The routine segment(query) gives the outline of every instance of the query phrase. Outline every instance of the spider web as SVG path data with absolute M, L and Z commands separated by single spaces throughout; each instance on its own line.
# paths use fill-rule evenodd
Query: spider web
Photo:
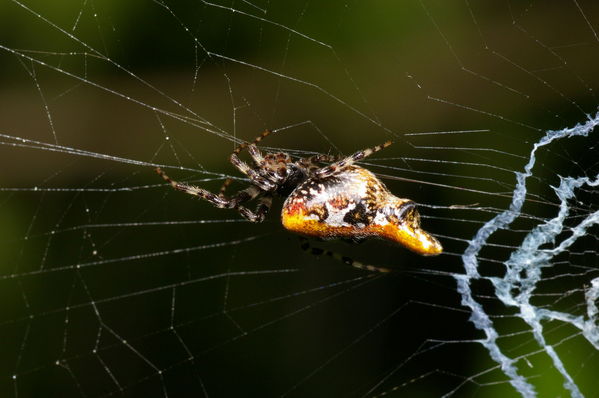
M 286 397 L 597 396 L 599 264 L 599 185 L 597 89 L 599 9 L 592 1 L 533 2 L 416 0 L 396 3 L 280 1 L 107 1 L 53 2 L 8 0 L 0 4 L 0 160 L 3 170 L 0 180 L 0 390 L 3 396 Z M 369 273 L 301 251 L 298 238 L 282 229 L 278 216 L 282 200 L 278 199 L 264 223 L 252 225 L 230 210 L 220 210 L 167 187 L 152 169 L 159 166 L 175 178 L 216 191 L 227 177 L 234 178 L 232 190 L 248 185 L 227 161 L 234 145 L 252 139 L 269 127 L 275 132 L 261 143 L 268 151 L 285 151 L 298 158 L 318 153 L 346 154 L 393 139 L 395 144 L 363 162 L 397 195 L 418 202 L 424 229 L 439 237 L 445 252 L 437 257 L 421 257 L 376 239 L 352 245 L 337 241 L 312 243 L 368 264 L 395 269 L 387 275 Z

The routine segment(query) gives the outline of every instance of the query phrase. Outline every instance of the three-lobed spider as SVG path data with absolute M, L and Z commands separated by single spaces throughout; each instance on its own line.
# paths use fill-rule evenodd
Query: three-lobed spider
M 443 249 L 438 240 L 420 227 L 420 216 L 413 201 L 394 196 L 374 174 L 354 163 L 391 145 L 390 140 L 381 145 L 359 151 L 343 159 L 328 155 L 317 155 L 293 161 L 290 155 L 283 152 L 263 154 L 256 145 L 271 132 L 267 129 L 250 144 L 244 143 L 235 148 L 230 157 L 231 163 L 251 180 L 251 185 L 230 197 L 225 196 L 224 192 L 231 180 L 226 180 L 218 195 L 204 189 L 172 180 L 159 168 L 155 169 L 173 188 L 206 200 L 219 208 L 234 209 L 251 222 L 262 222 L 271 207 L 274 194 L 285 197 L 281 218 L 283 226 L 287 229 L 302 235 L 327 239 L 338 238 L 360 239 L 368 237 L 379 237 L 398 243 L 421 255 L 439 255 Z M 251 166 L 239 159 L 239 153 L 246 147 L 255 165 Z M 254 199 L 258 201 L 253 212 L 244 205 Z M 317 163 L 330 163 L 322 167 Z

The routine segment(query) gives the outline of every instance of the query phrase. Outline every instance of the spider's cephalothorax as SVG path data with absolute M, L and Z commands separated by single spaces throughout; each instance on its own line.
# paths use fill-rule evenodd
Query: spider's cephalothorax
M 357 152 L 349 157 L 340 160 L 330 155 L 318 155 L 293 161 L 289 155 L 283 152 L 262 154 L 255 145 L 271 132 L 266 131 L 251 144 L 242 144 L 235 149 L 230 158 L 232 164 L 250 179 L 252 185 L 230 197 L 223 195 L 230 181 L 226 181 L 218 195 L 201 188 L 177 182 L 171 179 L 160 169 L 156 171 L 176 189 L 207 200 L 217 207 L 235 209 L 243 216 L 252 222 L 261 222 L 270 208 L 274 194 L 286 197 L 281 216 L 284 227 L 299 234 L 323 238 L 343 238 L 358 239 L 368 237 L 380 237 L 400 244 L 421 255 L 437 255 L 443 251 L 439 241 L 420 227 L 420 216 L 413 201 L 394 197 L 374 174 L 354 163 L 388 146 L 391 142 Z M 246 146 L 254 164 L 253 168 L 239 159 L 238 154 Z M 257 198 L 257 208 L 253 212 L 242 204 Z M 321 167 L 317 163 L 331 163 Z

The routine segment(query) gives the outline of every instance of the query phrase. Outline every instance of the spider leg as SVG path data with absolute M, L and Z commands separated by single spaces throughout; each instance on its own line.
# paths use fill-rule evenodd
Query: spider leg
M 259 143 L 262 139 L 266 137 L 272 133 L 272 131 L 267 129 L 257 137 L 255 138 L 251 144 L 249 144 L 246 142 L 244 142 L 239 145 L 234 149 L 233 154 L 239 154 L 243 149 L 249 145 L 255 145 Z
M 256 166 L 263 167 L 266 162 L 262 154 L 257 147 L 253 144 L 248 144 L 248 151 L 254 162 Z M 219 192 L 220 195 L 224 195 L 227 188 L 231 183 L 233 179 L 229 178 L 224 181 Z M 238 164 L 245 163 L 238 158 L 230 161 L 239 169 Z M 248 173 L 240 169 L 246 176 Z M 241 166 L 246 170 L 245 166 Z M 272 179 L 266 178 L 270 180 Z
M 308 164 L 312 164 L 322 162 L 334 162 L 338 161 L 342 159 L 341 155 L 319 154 L 310 157 L 301 159 L 300 161 L 307 161 Z
M 256 165 L 256 166 L 263 167 L 265 163 L 265 160 L 262 154 L 254 143 L 247 145 L 249 153 Z M 232 182 L 232 178 L 227 178 L 223 183 L 219 191 L 219 196 L 224 196 L 225 192 L 228 187 Z M 269 178 L 269 175 L 265 176 L 261 173 L 259 174 L 263 177 L 272 182 L 277 182 L 275 178 Z M 238 158 L 231 162 L 237 162 L 240 164 L 245 162 L 243 162 Z M 240 168 L 234 163 L 238 169 Z M 246 174 L 243 170 L 239 169 Z M 252 178 L 257 178 L 256 176 Z
M 257 166 L 262 166 L 266 163 L 264 157 L 260 151 L 255 144 L 251 144 L 249 145 L 248 146 L 248 152 L 253 160 Z
M 216 207 L 221 208 L 228 208 L 235 209 L 243 216 L 250 221 L 255 222 L 259 222 L 263 221 L 265 216 L 269 209 L 272 201 L 272 196 L 268 195 L 260 199 L 255 213 L 240 204 L 253 199 L 263 192 L 258 187 L 252 186 L 240 191 L 230 198 L 227 198 L 221 194 L 217 195 L 204 189 L 194 186 L 181 183 L 171 179 L 166 173 L 157 167 L 156 172 L 175 189 L 208 201 Z
M 224 196 L 217 195 L 210 192 L 204 189 L 195 186 L 177 182 L 178 181 L 173 180 L 163 171 L 159 168 L 155 168 L 156 172 L 167 182 L 175 189 L 184 192 L 193 196 L 199 197 L 208 201 L 217 207 L 222 208 L 226 208 L 229 202 Z
M 258 203 L 254 212 L 250 211 L 250 210 L 243 206 L 238 206 L 238 210 L 241 215 L 250 221 L 255 222 L 262 222 L 270 209 L 272 204 L 272 194 L 266 194 L 258 199 Z
M 340 254 L 329 250 L 314 247 L 310 244 L 308 238 L 300 237 L 301 246 L 302 250 L 307 251 L 316 256 L 325 255 L 333 258 L 346 264 L 361 270 L 371 271 L 383 273 L 388 273 L 392 271 L 391 269 L 387 268 L 364 264 L 360 262 L 354 260 L 349 257 Z
M 286 169 L 274 171 L 265 167 L 267 161 L 257 146 L 260 141 L 272 133 L 272 130 L 265 130 L 262 134 L 257 137 L 250 143 L 245 142 L 236 147 L 230 157 L 231 163 L 239 170 L 250 178 L 254 184 L 258 185 L 263 191 L 271 191 L 275 189 L 278 184 L 285 180 L 287 176 Z M 251 167 L 246 163 L 239 159 L 239 154 L 245 147 L 258 169 Z
M 249 177 L 253 184 L 257 185 L 258 187 L 264 191 L 272 191 L 276 186 L 274 182 L 269 179 L 261 175 L 256 170 L 252 169 L 249 165 L 239 158 L 236 153 L 232 153 L 230 160 L 233 165 L 240 171 L 244 174 Z
M 237 153 L 233 153 L 230 157 L 231 163 L 241 172 L 246 175 L 251 179 L 252 183 L 256 185 L 264 191 L 270 191 L 274 189 L 276 185 L 268 179 L 261 175 L 255 170 L 251 168 L 248 164 L 244 162 L 238 157 Z
M 233 180 L 231 178 L 227 178 L 223 183 L 219 191 L 219 196 L 224 196 L 226 190 Z
M 310 171 L 322 168 L 317 163 L 331 163 L 336 162 L 342 159 L 342 157 L 338 155 L 318 154 L 313 156 L 305 158 L 300 159 L 297 163 L 301 166 Z
M 256 145 L 263 139 L 272 133 L 272 131 L 267 129 L 253 140 L 252 143 L 243 142 L 235 148 L 230 157 L 230 162 L 241 172 L 246 175 L 263 190 L 267 191 L 273 189 L 274 185 L 261 176 L 248 165 L 239 159 L 239 153 L 245 148 L 249 146 L 254 146 L 250 153 L 255 162 L 263 160 L 261 153 L 257 150 Z M 259 159 L 255 158 L 256 155 Z
M 365 149 L 357 152 L 348 157 L 347 157 L 328 166 L 320 169 L 315 172 L 315 175 L 321 178 L 328 177 L 332 175 L 357 161 L 361 160 L 391 145 L 392 143 L 390 140 L 380 145 L 370 148 Z

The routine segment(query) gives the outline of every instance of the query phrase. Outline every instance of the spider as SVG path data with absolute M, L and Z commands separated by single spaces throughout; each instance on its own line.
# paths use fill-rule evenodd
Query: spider
M 203 199 L 220 208 L 234 209 L 251 222 L 262 222 L 271 207 L 273 195 L 285 197 L 281 217 L 284 228 L 301 235 L 327 239 L 340 238 L 359 240 L 370 237 L 382 238 L 402 245 L 414 252 L 427 256 L 440 254 L 443 249 L 438 240 L 420 227 L 420 216 L 413 201 L 394 196 L 373 173 L 355 163 L 391 145 L 390 140 L 377 146 L 359 151 L 345 158 L 321 154 L 293 161 L 290 155 L 284 152 L 262 153 L 256 145 L 272 131 L 267 130 L 249 144 L 243 143 L 236 147 L 230 157 L 230 162 L 242 173 L 250 179 L 250 186 L 229 197 L 225 196 L 225 191 L 231 180 L 227 179 L 217 195 L 202 188 L 174 181 L 159 168 L 155 171 L 175 189 Z M 246 147 L 254 165 L 241 161 L 239 154 Z M 252 211 L 243 204 L 257 199 L 256 209 Z M 321 167 L 318 163 L 329 163 Z

